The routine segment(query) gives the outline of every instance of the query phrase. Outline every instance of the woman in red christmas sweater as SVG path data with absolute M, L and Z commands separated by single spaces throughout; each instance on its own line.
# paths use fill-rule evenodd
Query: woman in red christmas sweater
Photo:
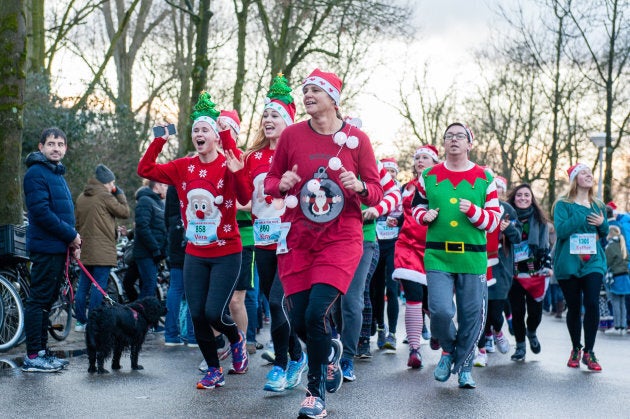
M 197 388 L 212 388 L 224 385 L 224 378 L 217 354 L 217 350 L 212 328 L 224 334 L 230 340 L 232 352 L 232 366 L 230 373 L 242 374 L 247 371 L 248 363 L 245 337 L 231 317 L 225 311 L 237 281 L 241 264 L 241 242 L 236 220 L 236 201 L 246 205 L 251 197 L 245 170 L 237 170 L 242 166 L 232 150 L 228 149 L 225 156 L 217 151 L 219 135 L 216 119 L 219 114 L 208 93 L 203 92 L 194 108 L 192 134 L 192 141 L 198 155 L 176 159 L 164 164 L 157 164 L 156 160 L 168 138 L 168 134 L 155 138 L 140 161 L 138 168 L 138 175 L 156 181 L 174 185 L 177 189 L 187 241 L 183 275 L 186 295 L 194 326 L 195 336 L 208 367 L 205 377 L 197 383 Z M 221 141 L 231 141 L 231 135 L 227 129 L 220 132 Z
M 392 277 L 400 281 L 403 287 L 406 301 L 405 318 L 405 324 L 409 349 L 408 366 L 414 369 L 422 368 L 422 358 L 420 352 L 420 339 L 423 327 L 423 302 L 426 298 L 426 273 L 424 267 L 424 255 L 426 239 L 427 226 L 416 222 L 411 215 L 411 208 L 415 205 L 414 200 L 420 198 L 416 192 L 418 188 L 418 178 L 424 169 L 431 167 L 439 162 L 437 147 L 430 145 L 424 145 L 417 149 L 414 155 L 414 169 L 417 176 L 403 187 L 403 201 L 404 219 L 395 248 L 394 264 L 395 268 Z
M 368 137 L 356 127 L 344 123 L 338 110 L 342 82 L 336 75 L 315 69 L 305 80 L 302 88 L 305 108 L 312 119 L 286 127 L 278 143 L 271 168 L 264 182 L 264 191 L 276 198 L 284 198 L 287 209 L 282 218 L 285 237 L 281 236 L 277 251 L 279 274 L 286 295 L 291 325 L 302 340 L 306 342 L 308 358 L 308 392 L 300 410 L 300 417 L 325 417 L 325 392 L 336 392 L 342 383 L 339 361 L 342 351 L 341 341 L 332 338 L 328 315 L 336 299 L 347 290 L 362 254 L 363 244 L 361 203 L 371 206 L 378 204 L 383 196 L 373 150 Z

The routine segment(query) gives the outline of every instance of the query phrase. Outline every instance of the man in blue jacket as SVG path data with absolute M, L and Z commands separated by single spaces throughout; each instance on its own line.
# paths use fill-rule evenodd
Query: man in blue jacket
M 61 163 L 67 149 L 66 135 L 61 129 L 53 127 L 44 129 L 41 135 L 38 147 L 40 151 L 29 154 L 26 159 L 27 168 L 23 186 L 28 214 L 27 246 L 32 264 L 30 294 L 25 305 L 25 326 L 27 353 L 21 370 L 27 372 L 52 372 L 59 371 L 68 364 L 68 360 L 55 358 L 47 349 L 48 312 L 57 298 L 60 284 L 64 277 L 65 262 L 68 248 L 74 257 L 79 257 L 81 239 L 75 228 L 74 208 L 70 191 L 64 178 L 65 168 Z

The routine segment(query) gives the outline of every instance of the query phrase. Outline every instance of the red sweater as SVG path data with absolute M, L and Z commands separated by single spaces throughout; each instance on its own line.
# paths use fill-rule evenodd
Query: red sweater
M 157 164 L 156 160 L 166 141 L 158 136 L 150 145 L 138 164 L 138 174 L 146 178 L 175 186 L 178 194 L 184 227 L 187 228 L 190 220 L 218 219 L 217 240 L 205 245 L 196 245 L 190 240 L 186 247 L 186 253 L 198 257 L 218 257 L 241 252 L 242 246 L 236 219 L 236 200 L 245 205 L 250 199 L 247 177 L 244 170 L 233 173 L 227 168 L 225 156 L 219 153 L 217 158 L 209 163 L 202 163 L 198 156 L 180 158 L 164 164 Z
M 294 208 L 287 208 L 281 221 L 292 223 L 287 238 L 289 253 L 278 255 L 279 274 L 286 294 L 290 295 L 310 288 L 315 283 L 327 283 L 346 293 L 362 254 L 363 244 L 361 203 L 370 206 L 377 205 L 384 197 L 373 151 L 368 136 L 355 127 L 345 124 L 341 130 L 348 135 L 358 137 L 358 146 L 353 149 L 335 144 L 332 135 L 320 135 L 310 127 L 308 120 L 288 127 L 284 130 L 278 143 L 271 168 L 264 182 L 265 192 L 277 198 L 292 194 L 298 198 L 298 205 Z M 355 173 L 367 185 L 368 195 L 363 198 L 353 191 L 345 189 L 339 179 L 342 170 L 333 170 L 328 167 L 329 158 L 338 156 L 346 170 Z M 292 169 L 296 164 L 298 173 L 302 180 L 285 194 L 280 192 L 279 185 L 283 173 Z M 308 191 L 307 182 L 315 178 L 320 179 L 320 189 L 314 192 Z

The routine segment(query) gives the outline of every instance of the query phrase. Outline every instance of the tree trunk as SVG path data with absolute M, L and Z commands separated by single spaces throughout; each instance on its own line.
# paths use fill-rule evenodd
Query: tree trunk
M 27 0 L 27 29 L 30 41 L 27 45 L 28 51 L 27 72 L 44 73 L 45 69 L 45 29 L 44 20 L 45 0 Z
M 21 152 L 23 122 L 22 118 L 25 86 L 26 48 L 26 28 L 24 6 L 23 0 L 3 0 L 3 5 L 0 9 L 0 50 L 4 52 L 0 56 L 0 128 L 0 147 L 1 151 L 0 156 L 0 197 L 0 224 L 22 224 L 22 199 L 21 176 L 22 171 Z

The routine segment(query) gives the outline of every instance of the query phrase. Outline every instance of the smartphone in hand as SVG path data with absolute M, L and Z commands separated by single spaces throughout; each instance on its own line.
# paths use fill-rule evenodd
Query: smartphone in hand
M 153 127 L 153 132 L 155 137 L 163 137 L 166 133 L 167 129 L 169 135 L 175 135 L 177 132 L 176 128 L 174 124 L 168 124 L 166 127 L 162 126 L 157 126 Z

